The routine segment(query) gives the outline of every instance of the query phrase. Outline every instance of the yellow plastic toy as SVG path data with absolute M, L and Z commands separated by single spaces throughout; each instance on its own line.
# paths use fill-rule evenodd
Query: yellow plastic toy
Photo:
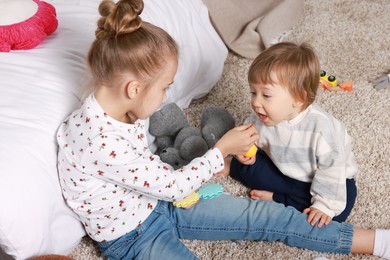
M 257 147 L 256 145 L 252 145 L 248 151 L 246 151 L 248 152 L 243 155 L 246 157 L 252 157 L 256 155 L 257 151 Z
M 320 86 L 322 86 L 324 90 L 332 91 L 336 91 L 341 90 L 347 92 L 351 92 L 352 90 L 352 82 L 350 81 L 344 83 L 338 84 L 338 83 L 335 76 L 331 75 L 328 76 L 326 72 L 327 71 L 321 70 L 320 77 Z
M 190 208 L 198 202 L 200 198 L 197 192 L 194 192 L 182 200 L 181 201 L 173 202 L 173 205 L 176 207 L 184 208 L 188 209 Z

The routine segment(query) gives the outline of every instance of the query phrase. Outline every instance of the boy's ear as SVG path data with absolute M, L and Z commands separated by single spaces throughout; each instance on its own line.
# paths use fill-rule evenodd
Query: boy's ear
M 300 100 L 296 100 L 293 102 L 293 106 L 296 107 L 302 107 L 304 103 L 304 102 Z
M 304 97 L 300 97 L 294 98 L 293 106 L 296 107 L 302 107 L 305 103 L 307 95 L 306 90 L 303 96 Z
M 140 82 L 136 80 L 133 80 L 128 82 L 125 89 L 127 97 L 130 99 L 134 99 L 139 92 L 140 86 Z

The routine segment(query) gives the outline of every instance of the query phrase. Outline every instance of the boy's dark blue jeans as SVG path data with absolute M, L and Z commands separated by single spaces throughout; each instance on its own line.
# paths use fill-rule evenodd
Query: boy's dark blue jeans
M 286 206 L 292 206 L 302 212 L 306 208 L 311 207 L 311 196 L 310 191 L 311 183 L 304 182 L 296 180 L 284 175 L 275 165 L 265 152 L 261 150 L 259 150 L 256 155 L 256 162 L 252 165 L 244 165 L 234 158 L 232 160 L 230 168 L 230 176 L 239 181 L 244 185 L 251 189 L 261 190 L 265 190 L 273 192 L 273 200 Z M 340 215 L 334 217 L 333 220 L 340 222 L 345 221 L 351 212 L 356 200 L 357 192 L 356 184 L 354 179 L 346 179 L 347 199 L 346 207 Z

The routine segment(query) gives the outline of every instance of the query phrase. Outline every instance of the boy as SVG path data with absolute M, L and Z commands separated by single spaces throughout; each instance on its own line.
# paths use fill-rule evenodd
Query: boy
M 357 167 L 351 148 L 350 138 L 343 124 L 317 105 L 313 104 L 319 84 L 320 66 L 318 58 L 312 48 L 307 44 L 299 45 L 287 42 L 282 42 L 272 46 L 260 54 L 254 61 L 250 67 L 248 77 L 251 95 L 251 105 L 254 112 L 249 121 L 255 124 L 260 137 L 256 144 L 261 150 L 254 157 L 237 156 L 232 160 L 230 168 L 230 175 L 252 189 L 251 194 L 251 199 L 272 200 L 288 206 L 292 206 L 308 215 L 308 221 L 313 225 L 318 222 L 319 227 L 329 223 L 332 219 L 340 222 L 345 221 L 352 209 L 355 202 L 357 192 L 354 178 L 357 173 Z

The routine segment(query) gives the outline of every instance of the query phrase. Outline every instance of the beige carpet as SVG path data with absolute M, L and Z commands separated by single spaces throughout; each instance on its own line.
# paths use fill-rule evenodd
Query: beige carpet
M 330 0 L 326 1 L 314 0 L 305 0 L 304 17 L 292 30 L 286 39 L 297 41 L 307 41 L 315 47 L 320 55 L 323 69 L 335 75 L 339 81 L 353 80 L 354 90 L 350 93 L 320 91 L 317 102 L 339 119 L 344 121 L 353 140 L 353 146 L 360 172 L 357 179 L 358 189 L 357 203 L 348 221 L 359 226 L 370 228 L 390 228 L 390 172 L 389 168 L 390 116 L 390 89 L 374 90 L 370 82 L 381 75 L 390 68 L 390 1 L 386 0 Z M 219 241 L 215 242 L 195 241 L 183 241 L 200 259 L 311 259 L 316 256 L 322 256 L 332 259 L 376 259 L 376 257 L 351 255 L 347 256 L 315 253 L 311 251 L 288 247 L 279 243 L 255 242 L 239 242 Z M 193 103 L 186 111 L 191 123 L 197 126 L 199 122 L 199 115 L 204 107 L 214 105 L 225 107 L 232 113 L 238 123 L 242 123 L 249 112 L 249 98 L 246 75 L 250 61 L 230 53 L 227 59 L 223 77 L 208 96 Z M 94 259 L 102 259 L 90 239 L 84 239 L 71 255 L 75 260 Z M 222 184 L 228 192 L 239 195 L 246 195 L 248 190 L 228 177 L 211 181 Z

